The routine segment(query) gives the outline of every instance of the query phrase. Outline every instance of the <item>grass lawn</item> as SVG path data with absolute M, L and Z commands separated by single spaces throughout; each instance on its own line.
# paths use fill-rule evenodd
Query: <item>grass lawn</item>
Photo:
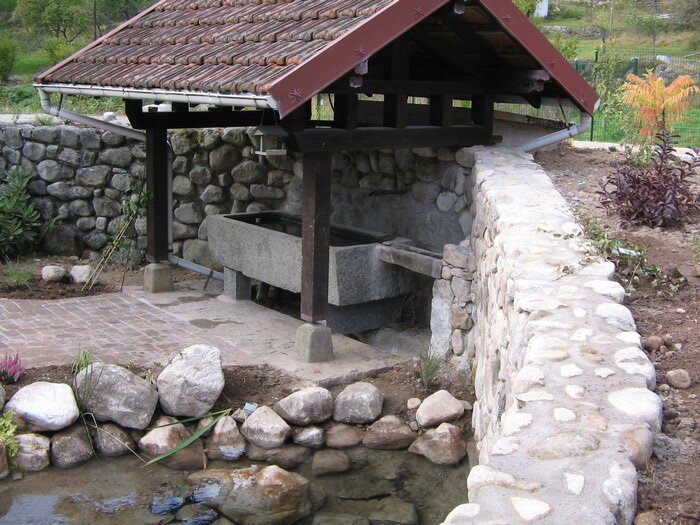
M 12 71 L 13 76 L 25 77 L 29 80 L 39 73 L 44 71 L 53 65 L 51 60 L 47 57 L 43 51 L 38 51 L 28 55 L 20 56 L 15 65 Z

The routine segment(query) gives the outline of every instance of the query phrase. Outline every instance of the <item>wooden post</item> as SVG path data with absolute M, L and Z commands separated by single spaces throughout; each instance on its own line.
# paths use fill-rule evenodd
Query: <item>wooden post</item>
M 409 45 L 407 39 L 402 37 L 392 43 L 388 50 L 388 56 L 387 75 L 390 80 L 408 80 L 410 71 Z M 391 127 L 402 129 L 408 125 L 408 97 L 404 94 L 384 94 L 384 126 Z
M 168 161 L 167 130 L 162 128 L 146 129 L 146 145 L 147 189 L 149 196 L 147 212 L 147 259 L 151 262 L 167 261 L 169 248 L 168 243 L 168 223 L 170 210 L 168 204 L 168 178 L 169 174 Z
M 431 126 L 446 127 L 450 127 L 452 124 L 453 100 L 452 96 L 442 95 L 435 95 L 430 97 L 429 122 Z
M 302 220 L 302 244 L 301 319 L 308 322 L 318 322 L 326 319 L 328 307 L 330 220 L 330 195 L 331 153 L 317 151 L 304 154 Z
M 486 95 L 475 97 L 472 99 L 471 118 L 473 123 L 482 126 L 483 131 L 482 135 L 485 144 L 489 144 L 493 135 L 494 109 L 494 100 L 492 96 Z

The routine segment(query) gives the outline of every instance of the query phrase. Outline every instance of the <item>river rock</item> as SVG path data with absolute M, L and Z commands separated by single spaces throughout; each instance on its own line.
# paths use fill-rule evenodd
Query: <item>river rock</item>
M 308 497 L 309 489 L 309 481 L 301 475 L 288 472 L 275 465 L 264 467 L 254 467 L 236 470 L 213 469 L 198 472 L 188 476 L 188 483 L 201 486 L 200 490 L 196 489 L 193 497 L 237 523 L 241 525 L 285 525 L 293 523 L 308 515 L 311 511 L 311 504 Z
M 315 476 L 320 476 L 328 474 L 340 473 L 348 471 L 351 467 L 351 459 L 346 453 L 338 450 L 319 450 L 314 455 L 312 462 L 312 474 Z
M 97 426 L 93 439 L 95 447 L 102 457 L 116 457 L 121 456 L 135 450 L 135 444 L 130 434 L 116 425 L 108 423 Z
M 188 429 L 174 418 L 167 416 L 162 416 L 157 421 L 154 429 L 146 433 L 138 442 L 138 447 L 147 457 L 152 458 L 165 453 L 184 441 L 190 438 L 191 434 Z M 173 469 L 186 470 L 193 470 L 204 466 L 204 452 L 202 442 L 198 439 L 183 449 L 163 459 L 160 463 Z
M 311 452 L 309 449 L 299 445 L 285 445 L 278 448 L 267 450 L 264 455 L 264 461 L 274 464 L 286 469 L 294 469 L 307 461 L 311 457 Z
M 21 388 L 14 394 L 4 408 L 5 412 L 12 410 L 14 416 L 27 423 L 30 431 L 52 431 L 64 429 L 75 422 L 79 415 L 78 407 L 72 390 L 69 385 L 61 383 L 52 383 L 39 381 Z
M 211 436 L 206 442 L 207 456 L 213 460 L 220 460 L 233 461 L 238 459 L 245 453 L 245 440 L 239 431 L 235 420 L 230 416 L 225 416 L 218 421 L 214 427 Z
M 672 387 L 678 389 L 689 389 L 692 383 L 689 373 L 684 369 L 675 369 L 667 372 L 666 375 L 666 382 Z
M 402 421 L 397 416 L 391 415 L 382 418 L 370 426 L 362 441 L 365 446 L 372 449 L 391 450 L 407 448 L 411 445 L 416 438 L 415 433 Z
M 292 436 L 294 443 L 305 447 L 317 449 L 322 447 L 325 441 L 325 436 L 322 428 L 315 426 L 308 426 L 310 427 L 297 428 L 293 428 Z
M 68 271 L 63 266 L 53 265 L 48 265 L 43 267 L 41 272 L 42 280 L 46 282 L 57 282 L 66 283 L 70 281 L 70 275 Z
M 87 410 L 99 421 L 112 421 L 123 427 L 135 429 L 143 429 L 148 426 L 153 416 L 158 400 L 158 392 L 148 382 L 121 366 L 103 363 L 90 364 L 76 376 L 75 383 L 76 395 L 83 400 Z
M 292 433 L 291 427 L 276 413 L 269 407 L 265 406 L 261 406 L 246 419 L 240 430 L 247 440 L 256 445 L 268 449 L 280 447 Z
M 93 271 L 92 266 L 88 265 L 76 265 L 71 268 L 70 272 L 71 280 L 76 283 L 81 284 L 87 283 Z
M 221 358 L 219 349 L 206 345 L 193 345 L 174 355 L 157 379 L 160 401 L 164 412 L 170 415 L 179 416 L 196 417 L 207 413 L 215 403 L 224 388 L 224 376 L 221 367 Z
M 293 425 L 304 426 L 317 423 L 321 423 L 332 417 L 334 409 L 332 395 L 327 389 L 320 387 L 309 387 L 295 392 L 276 403 L 274 407 L 274 411 L 281 416 L 284 420 Z
M 15 457 L 16 468 L 21 471 L 32 472 L 37 472 L 47 468 L 50 464 L 50 449 L 51 443 L 49 438 L 42 435 L 32 433 L 22 434 L 16 436 L 18 447 L 18 452 Z
M 361 443 L 364 437 L 366 431 L 364 429 L 342 424 L 336 424 L 326 430 L 326 445 L 330 448 L 339 449 L 352 447 Z
M 373 511 L 369 516 L 369 522 L 373 525 L 414 525 L 418 524 L 418 516 L 414 505 L 395 497 L 391 497 L 380 501 L 378 510 Z
M 462 430 L 457 426 L 447 423 L 442 423 L 438 428 L 429 430 L 424 434 L 415 440 L 408 450 L 411 452 L 425 457 L 432 462 L 441 465 L 453 465 L 458 463 L 467 453 L 467 444 L 463 436 Z
M 92 444 L 86 428 L 82 425 L 78 425 L 57 433 L 51 438 L 51 462 L 55 467 L 63 469 L 73 467 L 88 461 L 93 457 L 94 453 Z
M 451 395 L 447 390 L 441 390 L 429 396 L 422 402 L 416 413 L 416 420 L 420 426 L 425 427 L 436 426 L 444 422 L 450 422 L 455 420 L 462 416 L 464 412 L 464 404 Z
M 361 424 L 370 423 L 376 420 L 381 413 L 384 397 L 377 387 L 367 382 L 357 382 L 346 387 L 337 397 L 334 404 L 333 418 L 337 421 L 346 423 Z

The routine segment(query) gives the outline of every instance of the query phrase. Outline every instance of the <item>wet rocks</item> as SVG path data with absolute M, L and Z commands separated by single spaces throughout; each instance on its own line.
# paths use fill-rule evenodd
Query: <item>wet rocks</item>
M 117 457 L 129 453 L 135 449 L 135 444 L 130 434 L 116 425 L 109 423 L 97 425 L 93 438 L 94 446 L 101 456 L 106 457 Z
M 442 423 L 438 428 L 429 430 L 424 434 L 415 440 L 409 448 L 409 452 L 424 456 L 432 462 L 441 465 L 453 465 L 458 463 L 467 455 L 467 445 L 460 428 L 448 423 Z
M 94 453 L 91 441 L 86 428 L 82 425 L 78 425 L 66 430 L 59 432 L 52 437 L 51 442 L 51 461 L 54 466 L 61 469 L 70 468 L 86 462 L 93 458 Z
M 168 416 L 163 416 L 157 420 L 155 427 L 144 435 L 138 442 L 138 447 L 148 458 L 153 458 L 170 450 L 191 437 L 191 434 L 184 425 L 178 423 L 176 419 Z M 204 466 L 204 452 L 201 440 L 197 440 L 188 446 L 163 459 L 160 463 L 173 469 L 186 470 L 193 470 Z
M 416 420 L 421 427 L 428 427 L 438 425 L 441 423 L 455 420 L 462 416 L 464 412 L 464 406 L 462 402 L 453 397 L 450 393 L 445 390 L 441 390 L 431 395 L 424 400 L 416 412 Z
M 365 382 L 359 382 L 350 385 L 340 392 L 335 400 L 334 404 L 333 419 L 342 423 L 363 424 L 370 423 L 376 420 L 379 416 L 381 412 L 384 398 L 381 392 L 372 384 Z
M 365 429 L 342 424 L 336 424 L 326 430 L 326 444 L 329 448 L 340 449 L 352 447 L 361 443 L 365 434 Z
M 312 472 L 314 476 L 319 476 L 345 472 L 351 468 L 351 459 L 346 453 L 338 450 L 319 450 L 314 455 L 312 462 Z
M 75 381 L 76 395 L 83 398 L 87 410 L 99 421 L 112 421 L 121 426 L 134 429 L 143 429 L 147 427 L 153 416 L 158 400 L 158 393 L 148 382 L 134 374 L 125 368 L 115 365 L 103 363 L 95 363 L 88 366 L 77 375 Z
M 373 525 L 414 525 L 418 524 L 418 516 L 415 507 L 412 503 L 407 502 L 395 497 L 391 497 L 381 501 L 378 509 L 372 512 L 369 516 L 369 522 Z
M 275 404 L 274 411 L 290 424 L 301 426 L 324 422 L 333 415 L 334 407 L 333 400 L 331 394 L 327 389 L 320 387 L 308 387 L 293 393 Z
M 236 470 L 222 470 L 216 469 L 198 472 L 188 477 L 188 482 L 200 486 L 202 490 L 195 490 L 194 498 L 201 494 L 201 502 L 241 525 L 285 525 L 290 524 L 308 515 L 311 511 L 311 504 L 309 500 L 309 481 L 301 475 L 288 472 L 276 466 L 254 467 Z
M 181 507 L 175 514 L 175 518 L 179 523 L 183 523 L 187 525 L 203 525 L 213 523 L 218 517 L 218 513 L 214 510 L 202 504 L 192 504 Z
M 402 421 L 397 417 L 392 415 L 386 416 L 377 421 L 370 426 L 362 441 L 365 446 L 372 449 L 391 450 L 407 448 L 412 444 L 416 437 L 413 431 Z
M 28 472 L 37 472 L 47 468 L 50 464 L 50 451 L 51 443 L 49 438 L 42 435 L 31 433 L 21 434 L 16 436 L 18 447 L 18 451 L 15 457 L 15 461 L 17 469 Z
M 684 369 L 675 369 L 667 372 L 666 375 L 666 382 L 672 387 L 678 389 L 689 389 L 692 383 L 689 373 Z
M 206 345 L 194 345 L 183 350 L 172 357 L 169 363 L 158 377 L 157 382 L 161 406 L 164 412 L 170 415 L 179 416 L 196 417 L 207 413 L 212 407 L 223 390 L 224 384 L 224 377 L 222 372 L 220 351 L 214 347 Z
M 241 428 L 242 433 L 248 441 L 260 447 L 268 449 L 280 447 L 292 433 L 291 427 L 276 413 L 270 408 L 266 406 L 261 406 L 246 419 Z
M 264 454 L 264 461 L 281 467 L 287 469 L 294 469 L 307 461 L 311 457 L 311 452 L 309 449 L 299 445 L 286 445 L 274 449 L 266 450 Z
M 239 431 L 235 420 L 230 416 L 225 416 L 218 421 L 214 427 L 211 436 L 206 442 L 207 456 L 213 460 L 220 460 L 233 461 L 238 459 L 245 453 L 245 440 Z
M 4 408 L 5 412 L 12 410 L 13 414 L 22 421 L 26 423 L 31 431 L 53 431 L 63 429 L 75 422 L 79 414 L 78 408 L 71 387 L 65 384 L 53 383 L 39 381 L 21 388 L 14 394 Z

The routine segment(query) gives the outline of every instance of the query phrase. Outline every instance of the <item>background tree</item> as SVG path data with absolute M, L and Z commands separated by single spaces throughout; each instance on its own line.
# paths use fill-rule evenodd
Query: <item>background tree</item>
M 71 42 L 83 35 L 90 26 L 90 16 L 83 0 L 18 0 L 16 7 L 13 14 L 13 19 L 18 22 L 24 27 L 39 33 L 48 32 L 50 36 L 63 38 L 66 42 Z

